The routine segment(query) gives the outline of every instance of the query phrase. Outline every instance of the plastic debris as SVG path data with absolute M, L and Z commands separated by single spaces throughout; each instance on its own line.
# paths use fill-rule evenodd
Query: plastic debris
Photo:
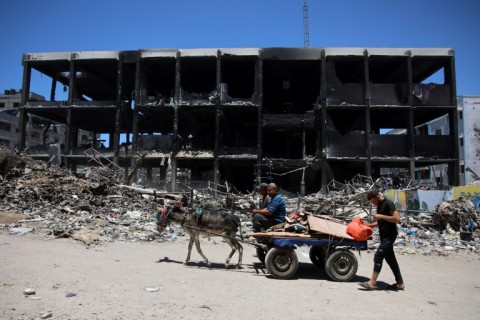
M 27 288 L 25 289 L 24 289 L 23 293 L 26 295 L 33 295 L 37 292 L 32 288 Z

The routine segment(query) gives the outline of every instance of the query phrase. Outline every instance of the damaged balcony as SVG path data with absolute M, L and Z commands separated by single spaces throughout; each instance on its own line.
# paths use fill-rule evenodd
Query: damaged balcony
M 235 187 L 238 191 L 245 192 L 254 188 L 255 184 L 255 173 L 253 169 L 256 163 L 256 159 L 246 159 L 241 156 L 239 157 L 233 157 L 226 159 L 222 157 L 219 161 L 219 183 L 223 184 L 226 182 L 232 183 L 234 181 L 236 182 L 231 187 Z
M 173 106 L 175 102 L 176 60 L 177 50 L 141 50 L 139 54 L 140 55 L 139 68 L 139 90 L 137 106 Z
M 64 145 L 65 127 L 60 124 L 47 119 L 43 119 L 30 114 L 27 120 L 28 124 L 27 132 L 28 140 L 27 138 L 25 153 L 29 156 L 39 160 L 43 160 L 48 161 L 53 158 L 58 162 L 61 158 L 61 156 L 64 152 L 65 143 Z
M 178 159 L 184 158 L 207 159 L 213 159 L 216 141 L 215 110 L 213 106 L 209 108 L 192 108 L 188 106 L 180 106 L 178 109 L 178 134 L 177 139 L 178 151 L 175 156 Z
M 258 72 L 259 68 L 258 49 L 222 49 L 219 57 L 220 61 L 220 110 L 218 111 L 219 119 L 219 158 L 225 160 L 235 160 L 246 159 L 257 160 L 258 112 Z
M 339 109 L 328 107 L 327 112 L 326 130 L 327 148 L 326 147 L 327 152 L 326 157 L 329 159 L 341 158 L 360 159 L 366 159 L 367 153 L 366 143 L 365 108 L 343 106 Z
M 372 176 L 379 177 L 391 177 L 395 176 L 399 177 L 400 176 L 409 177 L 411 168 L 410 169 L 411 162 L 407 159 L 390 158 L 388 159 L 378 159 L 372 160 L 371 164 L 371 168 Z
M 220 71 L 221 75 L 220 96 L 220 103 L 224 106 L 258 106 L 258 79 L 259 70 L 258 49 L 222 49 L 220 59 Z
M 208 192 L 209 183 L 215 180 L 215 171 L 213 162 L 211 159 L 193 158 L 176 158 L 176 176 L 172 177 L 170 173 L 174 171 L 167 172 L 167 184 L 169 184 L 173 181 L 175 181 L 177 191 L 178 190 L 189 190 L 192 188 L 202 192 Z M 221 179 L 221 175 L 217 175 L 217 179 Z
M 453 56 L 453 51 L 445 49 L 444 55 L 433 56 L 429 53 L 418 51 L 418 54 L 412 56 L 412 73 L 413 99 L 413 105 L 418 106 L 452 106 L 456 105 L 456 97 L 455 86 L 451 86 L 454 79 L 454 70 L 453 62 L 450 56 Z
M 326 69 L 327 91 L 327 99 L 326 103 L 328 106 L 361 105 L 366 105 L 365 98 L 365 60 L 363 50 L 358 50 L 354 52 L 350 52 L 348 56 L 341 56 L 342 52 L 338 50 L 326 50 Z
M 73 86 L 72 101 L 72 105 L 79 106 L 116 106 L 117 94 L 117 87 L 119 63 L 119 52 L 107 52 L 103 54 L 93 53 L 80 52 L 72 54 L 72 69 L 69 75 L 72 79 Z
M 306 49 L 302 50 L 294 49 L 277 48 L 275 49 L 264 49 L 262 54 L 263 62 L 263 114 L 304 114 L 313 111 L 316 105 L 318 105 L 320 97 L 321 59 L 320 49 Z
M 314 159 L 317 153 L 317 130 L 315 127 L 315 117 L 313 112 L 306 114 L 278 114 L 274 115 L 268 114 L 263 115 L 262 138 L 262 156 L 264 160 L 274 165 L 276 169 L 282 171 L 294 169 L 299 167 L 308 166 L 310 162 Z
M 458 141 L 455 136 L 450 135 L 450 128 L 454 125 L 452 121 L 456 121 L 457 112 L 456 107 L 433 108 L 420 108 L 414 110 L 415 130 L 414 140 L 415 150 L 415 156 L 417 160 L 444 161 L 451 160 L 457 158 L 455 145 Z M 437 130 L 435 127 L 435 123 L 442 123 Z
M 156 50 L 140 50 L 139 54 L 138 73 L 138 91 L 136 107 L 137 123 L 137 149 L 140 154 L 147 153 L 144 161 L 152 161 L 161 159 L 171 157 L 173 152 L 179 149 L 180 139 L 174 139 L 175 105 L 176 54 L 177 56 L 177 50 L 160 49 Z
M 320 178 L 316 179 L 320 171 L 320 165 L 321 161 L 315 156 L 317 152 L 317 131 L 313 126 L 313 122 L 307 123 L 303 123 L 298 120 L 296 128 L 290 122 L 290 126 L 279 127 L 278 125 L 270 126 L 268 124 L 264 125 L 262 135 L 262 162 L 268 169 L 271 174 L 270 178 L 280 185 L 288 186 L 289 192 L 297 192 L 304 193 L 306 189 L 314 193 L 314 189 L 318 189 Z
M 408 56 L 401 55 L 402 52 L 398 52 L 398 56 L 394 55 L 379 55 L 382 53 L 371 50 L 368 60 L 369 76 L 370 100 L 370 105 L 383 105 L 400 106 L 408 104 Z
M 348 180 L 348 177 L 352 178 L 359 174 L 366 172 L 366 162 L 364 161 L 353 159 L 330 159 L 327 166 L 324 171 L 319 173 L 319 176 L 324 174 L 327 181 L 336 180 L 334 181 L 344 182 Z
M 370 129 L 371 149 L 371 156 L 373 160 L 378 159 L 387 159 L 394 160 L 405 159 L 410 159 L 411 155 L 411 149 L 410 136 L 408 135 L 409 121 L 409 109 L 405 107 L 372 107 L 370 110 L 370 119 L 371 125 Z
M 453 53 L 450 49 L 439 49 L 431 50 L 413 49 L 409 50 L 401 49 L 368 49 L 368 66 L 370 105 L 393 105 L 400 106 L 404 105 L 423 106 L 448 106 L 455 105 L 454 99 L 455 95 L 454 88 L 450 85 L 454 81 Z
M 212 49 L 206 50 L 193 50 L 182 50 L 179 59 L 180 71 L 179 75 L 180 81 L 178 104 L 180 105 L 203 106 L 208 105 L 213 106 L 218 97 L 217 86 L 217 51 Z
M 147 152 L 155 154 L 160 157 L 170 156 L 175 149 L 173 136 L 174 112 L 173 108 L 163 107 L 161 108 L 149 106 L 137 106 L 138 118 L 138 123 L 137 148 L 140 153 Z
M 235 108 L 225 107 L 220 110 L 219 142 L 219 157 L 225 159 L 234 158 L 253 159 L 257 159 L 257 146 L 258 124 L 258 112 L 256 108 L 248 109 L 243 108 L 240 110 Z
M 303 128 L 305 129 L 297 128 L 285 128 L 281 129 L 275 128 L 264 128 L 263 135 L 263 158 L 270 158 L 299 159 L 314 158 L 316 151 L 316 131 L 311 128 Z

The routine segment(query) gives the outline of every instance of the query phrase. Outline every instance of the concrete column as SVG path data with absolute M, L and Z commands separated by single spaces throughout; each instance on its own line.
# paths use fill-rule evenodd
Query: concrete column
M 263 51 L 260 49 L 258 58 L 256 62 L 255 69 L 256 74 L 255 79 L 257 98 L 258 107 L 257 114 L 257 159 L 256 163 L 257 167 L 256 177 L 256 181 L 255 185 L 259 185 L 261 182 L 261 166 L 263 154 Z
M 322 50 L 321 53 L 321 97 L 321 102 L 320 119 L 319 123 L 321 132 L 321 148 L 320 153 L 322 165 L 321 166 L 322 173 L 321 176 L 321 190 L 324 194 L 328 192 L 327 187 L 328 183 L 327 178 L 327 173 L 329 172 L 329 168 L 327 160 L 327 147 L 328 143 L 327 136 L 326 124 L 327 118 L 327 80 L 326 59 L 325 50 Z
M 26 137 L 27 133 L 26 130 L 26 126 L 28 115 L 25 109 L 27 104 L 30 93 L 31 70 L 31 66 L 25 61 L 23 64 L 23 71 L 22 88 L 20 108 L 19 123 L 19 129 L 18 146 L 20 150 L 24 150 L 26 146 Z

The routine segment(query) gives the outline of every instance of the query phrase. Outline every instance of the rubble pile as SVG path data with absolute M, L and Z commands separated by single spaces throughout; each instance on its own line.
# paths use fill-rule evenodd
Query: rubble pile
M 462 239 L 461 234 L 450 228 L 442 231 L 431 229 L 427 229 L 415 227 L 398 226 L 399 234 L 395 244 L 396 252 L 407 255 L 411 254 L 434 255 L 449 255 L 454 252 L 466 251 L 480 254 L 480 228 L 474 231 L 471 238 L 467 241 Z M 372 241 L 369 241 L 369 248 L 374 249 L 378 247 L 379 241 L 378 228 L 375 227 Z
M 437 206 L 432 214 L 432 218 L 436 226 L 443 230 L 450 228 L 456 231 L 464 231 L 471 232 L 478 227 L 478 223 L 477 219 L 478 215 L 472 202 L 468 201 L 464 198 L 459 198 L 459 201 L 444 201 Z
M 157 232 L 154 219 L 156 203 L 152 196 L 144 196 L 131 190 L 121 188 L 117 185 L 106 180 L 95 179 L 91 180 L 73 174 L 68 170 L 59 167 L 49 166 L 44 162 L 34 160 L 11 152 L 4 148 L 0 148 L 0 174 L 2 178 L 0 182 L 0 205 L 4 215 L 8 213 L 22 213 L 24 217 L 20 223 L 11 223 L 4 226 L 12 232 L 18 233 L 41 229 L 52 235 L 59 237 L 72 237 L 90 244 L 102 239 L 145 240 L 162 239 Z
M 181 226 L 172 224 L 161 235 L 156 228 L 157 204 L 173 198 L 169 195 L 157 192 L 144 192 L 138 188 L 119 185 L 116 179 L 105 174 L 100 167 L 89 167 L 76 174 L 66 169 L 30 159 L 0 146 L 0 222 L 0 226 L 12 233 L 36 232 L 57 237 L 71 237 L 87 244 L 95 243 L 101 240 L 168 241 L 185 234 Z M 480 254 L 480 232 L 478 228 L 479 212 L 471 202 L 460 197 L 458 201 L 444 201 L 432 212 L 422 212 L 414 216 L 405 215 L 401 222 L 397 246 L 403 253 L 444 254 L 461 249 L 468 249 Z M 330 192 L 324 195 L 320 192 L 302 197 L 296 197 L 283 192 L 290 220 L 285 227 L 294 232 L 308 232 L 308 226 L 305 222 L 304 215 L 315 215 L 328 216 L 342 221 L 346 224 L 355 218 L 369 219 L 372 210 L 366 198 L 367 191 L 379 184 L 361 175 L 346 184 L 330 183 Z M 195 205 L 210 205 L 216 208 L 222 207 L 240 216 L 244 235 L 251 232 L 250 208 L 254 200 L 253 194 L 230 193 L 233 186 L 229 186 L 227 192 L 218 192 L 218 185 L 216 190 L 192 190 Z M 378 234 L 374 233 L 370 246 L 378 246 Z
M 348 195 L 340 191 L 332 191 L 327 194 L 318 193 L 304 197 L 305 211 L 320 215 L 328 215 L 339 219 L 350 220 L 357 217 L 363 218 L 369 215 L 368 206 L 368 201 L 366 195 L 368 193 L 362 190 L 357 193 Z

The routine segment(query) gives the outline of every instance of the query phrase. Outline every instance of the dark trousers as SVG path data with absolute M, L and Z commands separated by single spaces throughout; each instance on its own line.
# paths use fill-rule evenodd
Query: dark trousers
M 374 256 L 374 271 L 380 273 L 384 258 L 390 267 L 395 277 L 396 282 L 399 284 L 403 284 L 403 280 L 398 263 L 396 259 L 393 247 L 394 241 L 395 243 L 396 236 L 394 237 L 390 237 L 382 239 L 380 244 Z
M 262 232 L 275 225 L 278 224 L 272 217 L 265 216 L 257 213 L 253 217 L 253 221 L 252 219 L 253 225 L 253 230 L 256 232 Z

